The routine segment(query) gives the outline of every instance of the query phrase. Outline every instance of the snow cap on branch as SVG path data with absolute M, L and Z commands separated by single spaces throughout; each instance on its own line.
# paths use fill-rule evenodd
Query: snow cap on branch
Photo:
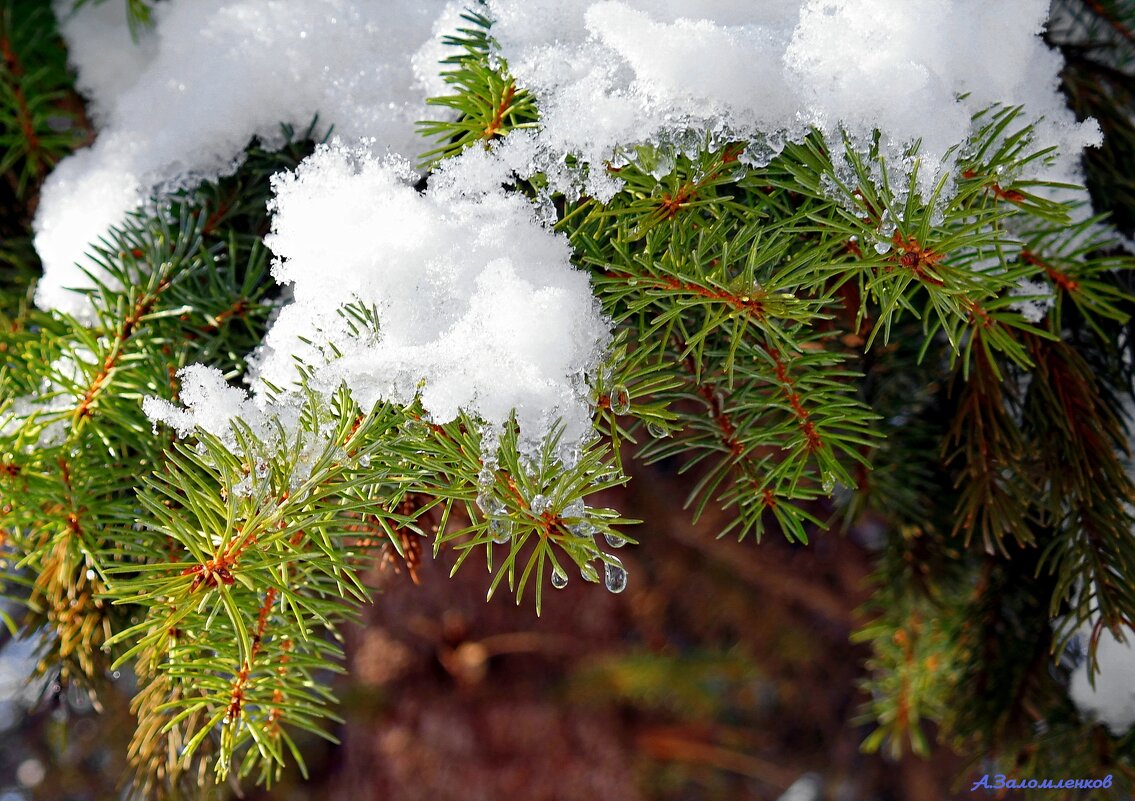
M 619 188 L 603 166 L 629 158 L 638 143 L 668 142 L 685 151 L 700 147 L 708 134 L 716 143 L 737 139 L 750 141 L 744 159 L 760 165 L 813 128 L 822 132 L 832 153 L 841 153 L 843 133 L 865 150 L 876 128 L 882 133 L 881 151 L 896 174 L 909 174 L 913 164 L 903 156 L 911 144 L 921 139 L 918 189 L 925 198 L 950 164 L 950 149 L 963 143 L 972 132 L 971 115 L 994 104 L 1025 106 L 1027 120 L 1037 120 L 1035 148 L 1058 147 L 1060 162 L 1038 167 L 1048 181 L 1076 181 L 1081 148 L 1100 141 L 1095 121 L 1077 123 L 1057 87 L 1062 58 L 1039 38 L 1049 9 L 1047 0 L 782 0 L 758 3 L 742 0 L 488 0 L 499 51 L 520 84 L 535 93 L 541 117 L 540 144 L 559 161 L 571 153 L 590 166 L 587 191 L 603 199 Z
M 251 137 L 258 136 L 270 146 L 279 142 L 282 122 L 303 128 L 318 114 L 321 122 L 354 141 L 366 137 L 377 152 L 417 153 L 425 147 L 414 132 L 414 123 L 425 115 L 425 83 L 415 76 L 412 60 L 417 50 L 423 47 L 422 68 L 439 46 L 430 36 L 444 0 L 273 0 L 176 0 L 155 5 L 153 27 L 136 47 L 131 41 L 120 2 L 89 3 L 73 13 L 71 0 L 57 0 L 56 6 L 81 89 L 91 97 L 92 115 L 100 130 L 96 143 L 61 162 L 45 183 L 36 221 L 36 245 L 46 269 L 38 288 L 37 304 L 86 317 L 89 311 L 83 297 L 68 288 L 90 286 L 90 281 L 76 265 L 90 245 L 156 192 L 190 186 L 232 171 Z
M 410 186 L 414 175 L 406 162 L 336 145 L 322 146 L 293 173 L 280 174 L 274 181 L 273 230 L 267 241 L 279 258 L 272 269 L 277 280 L 292 287 L 295 301 L 282 310 L 256 358 L 256 389 L 266 395 L 264 382 L 287 389 L 297 382 L 296 359 L 311 367 L 310 386 L 329 395 L 344 383 L 364 409 L 381 400 L 408 405 L 417 395 L 433 422 L 449 422 L 461 411 L 499 427 L 515 412 L 523 441 L 533 449 L 560 418 L 565 426 L 564 441 L 578 443 L 590 429 L 591 405 L 586 377 L 597 369 L 609 342 L 609 322 L 602 314 L 586 274 L 571 266 L 568 241 L 537 222 L 537 209 L 521 195 L 502 190 L 502 163 L 475 149 L 448 164 L 423 195 Z M 183 429 L 209 410 L 207 402 L 176 416 L 152 403 L 147 413 Z

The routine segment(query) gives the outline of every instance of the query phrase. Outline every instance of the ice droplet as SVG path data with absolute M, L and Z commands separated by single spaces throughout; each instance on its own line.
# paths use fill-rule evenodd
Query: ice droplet
M 506 510 L 504 503 L 498 498 L 488 492 L 480 492 L 475 500 L 478 507 L 485 515 L 492 517 L 496 517 L 504 514 Z
M 578 498 L 566 504 L 560 514 L 560 516 L 566 519 L 581 519 L 585 516 L 586 508 L 582 499 Z
M 490 535 L 494 544 L 506 544 L 510 540 L 512 532 L 512 525 L 510 521 L 506 519 L 497 518 L 490 521 L 489 526 Z
M 585 537 L 589 537 L 594 533 L 595 527 L 589 522 L 583 521 L 576 524 L 569 526 L 569 531 L 575 536 L 583 538 Z
M 371 467 L 371 457 L 365 454 L 359 458 L 359 465 L 365 469 Z
M 605 565 L 605 571 L 604 582 L 607 590 L 613 593 L 620 593 L 626 588 L 627 582 L 627 574 L 624 568 L 618 564 L 608 562 Z
M 874 244 L 874 249 L 879 255 L 883 255 L 887 253 L 891 250 L 891 242 L 881 241 Z
M 612 548 L 622 548 L 626 543 L 626 539 L 613 533 L 607 532 L 604 537 L 608 545 Z
M 530 508 L 533 513 L 537 515 L 541 515 L 549 508 L 549 500 L 545 495 L 539 494 L 532 498 L 530 504 Z
M 831 494 L 835 488 L 835 479 L 829 475 L 824 475 L 822 482 L 822 489 L 825 494 Z
M 554 588 L 559 589 L 565 588 L 568 582 L 568 578 L 565 572 L 556 567 L 551 574 L 551 583 Z
M 631 402 L 629 392 L 626 387 L 620 384 L 615 386 L 610 395 L 610 407 L 612 412 L 617 415 L 624 415 L 629 413 L 631 408 Z

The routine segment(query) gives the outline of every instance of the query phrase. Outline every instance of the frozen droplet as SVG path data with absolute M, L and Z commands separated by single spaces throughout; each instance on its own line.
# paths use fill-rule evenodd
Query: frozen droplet
M 428 424 L 420 418 L 410 417 L 405 422 L 402 427 L 403 431 L 409 436 L 418 437 L 423 436 L 428 432 L 429 428 Z
M 577 498 L 566 504 L 560 514 L 561 517 L 567 519 L 582 519 L 586 513 L 586 508 L 582 499 Z
M 887 253 L 891 250 L 891 242 L 881 241 L 874 244 L 874 249 L 879 255 L 883 255 Z
M 512 532 L 512 525 L 511 521 L 501 518 L 490 520 L 489 527 L 490 534 L 492 541 L 496 544 L 506 544 L 510 540 Z
M 506 510 L 504 503 L 497 497 L 488 492 L 482 492 L 477 495 L 476 502 L 477 506 L 486 516 L 493 517 L 497 517 L 504 514 Z
M 836 482 L 832 476 L 825 474 L 822 480 L 822 489 L 825 494 L 830 494 L 834 491 Z
M 490 468 L 486 466 L 481 469 L 478 474 L 478 485 L 484 488 L 493 485 L 495 478 L 495 472 Z
M 604 537 L 608 545 L 612 548 L 622 548 L 626 543 L 626 539 L 614 533 L 605 532 Z
M 620 593 L 626 588 L 627 582 L 627 574 L 625 569 L 619 564 L 608 562 L 605 566 L 604 582 L 607 590 L 613 593 Z
M 629 413 L 631 408 L 631 401 L 629 392 L 626 387 L 620 384 L 615 386 L 610 395 L 610 407 L 612 412 L 617 415 L 624 415 Z
M 574 536 L 582 538 L 590 537 L 595 531 L 595 527 L 589 522 L 583 521 L 576 524 L 569 526 L 569 530 Z
M 365 454 L 359 458 L 359 465 L 363 468 L 369 468 L 371 464 L 371 457 Z
M 94 580 L 97 576 L 96 572 L 92 569 L 88 569 L 85 574 L 87 580 Z
M 613 465 L 601 465 L 597 471 L 593 479 L 593 483 L 598 484 L 604 484 L 613 481 L 617 478 L 617 471 Z
M 559 589 L 565 588 L 568 582 L 568 576 L 558 567 L 551 572 L 551 583 L 554 588 Z
M 533 513 L 537 515 L 542 515 L 548 508 L 550 503 L 548 498 L 542 494 L 538 494 L 531 499 L 530 508 Z

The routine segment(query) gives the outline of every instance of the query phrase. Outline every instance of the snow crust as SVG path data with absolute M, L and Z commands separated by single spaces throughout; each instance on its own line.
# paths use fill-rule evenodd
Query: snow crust
M 1039 39 L 1048 12 L 1048 0 L 767 0 L 488 0 L 500 53 L 519 83 L 535 94 L 541 116 L 539 143 L 546 159 L 580 158 L 588 169 L 557 189 L 610 197 L 620 186 L 605 170 L 632 157 L 635 145 L 663 142 L 687 153 L 709 141 L 748 140 L 745 160 L 760 165 L 813 128 L 822 132 L 832 153 L 841 153 L 843 133 L 864 150 L 876 128 L 882 133 L 881 151 L 897 175 L 910 174 L 914 164 L 903 156 L 913 142 L 921 140 L 918 188 L 925 198 L 956 155 L 950 151 L 972 133 L 971 115 L 995 103 L 1025 106 L 1027 119 L 1042 118 L 1033 145 L 1060 148 L 1057 164 L 1037 167 L 1047 180 L 1076 182 L 1081 148 L 1099 143 L 1100 132 L 1093 120 L 1078 124 L 1057 87 L 1062 58 Z
M 72 15 L 71 0 L 57 0 L 56 7 L 82 92 L 88 93 L 99 132 L 96 143 L 61 162 L 45 183 L 35 224 L 35 243 L 46 269 L 37 294 L 37 304 L 89 318 L 85 300 L 68 288 L 92 285 L 79 267 L 87 247 L 157 191 L 189 186 L 234 170 L 240 154 L 254 134 L 270 145 L 279 142 L 281 123 L 303 128 L 318 114 L 322 123 L 351 140 L 367 139 L 374 150 L 416 154 L 426 145 L 414 132 L 414 123 L 425 116 L 425 84 L 414 74 L 413 57 L 420 47 L 436 54 L 433 25 L 447 5 L 443 0 L 176 0 L 155 5 L 153 28 L 136 47 L 131 43 L 121 2 L 89 3 Z M 418 58 L 419 68 L 428 68 L 429 55 Z
M 278 257 L 272 271 L 278 281 L 291 286 L 295 301 L 282 309 L 255 360 L 254 390 L 262 399 L 270 396 L 269 386 L 287 389 L 298 383 L 297 360 L 310 367 L 309 385 L 329 395 L 344 383 L 363 409 L 381 401 L 409 404 L 417 396 L 432 422 L 449 422 L 463 410 L 494 427 L 502 426 L 514 412 L 523 437 L 533 450 L 558 417 L 565 424 L 564 442 L 579 442 L 591 428 L 587 376 L 596 371 L 611 337 L 587 275 L 571 266 L 569 243 L 538 222 L 538 209 L 522 196 L 500 188 L 507 174 L 502 164 L 483 151 L 472 150 L 433 176 L 426 194 L 409 186 L 415 177 L 407 162 L 336 144 L 321 147 L 294 172 L 274 178 L 273 228 L 267 242 Z M 201 369 L 182 372 L 184 411 L 151 399 L 146 413 L 187 433 L 196 425 L 211 431 L 231 417 L 246 417 L 246 401 L 212 372 Z

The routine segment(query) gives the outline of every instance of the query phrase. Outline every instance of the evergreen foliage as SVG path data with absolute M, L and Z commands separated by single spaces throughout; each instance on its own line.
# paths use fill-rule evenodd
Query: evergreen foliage
M 359 408 L 347 393 L 305 396 L 296 434 L 263 435 L 238 424 L 227 438 L 200 433 L 184 441 L 153 427 L 140 406 L 144 397 L 178 398 L 178 368 L 200 362 L 238 380 L 280 302 L 267 267 L 269 177 L 309 153 L 316 130 L 286 131 L 287 145 L 270 153 L 253 141 L 237 174 L 161 202 L 91 247 L 102 273 L 90 295 L 98 320 L 93 327 L 26 302 L 37 266 L 27 231 L 37 187 L 52 164 L 88 137 L 49 8 L 14 0 L 0 14 L 0 126 L 3 224 L 0 260 L 0 542 L 6 592 L 26 610 L 8 628 L 41 641 L 42 667 L 98 693 L 110 671 L 130 665 L 139 678 L 131 787 L 137 798 L 193 793 L 208 773 L 270 784 L 288 762 L 303 766 L 297 731 L 329 737 L 336 706 L 326 678 L 342 664 L 337 634 L 372 597 L 361 576 L 367 565 L 394 553 L 412 574 L 427 547 L 488 567 L 486 588 L 541 607 L 575 574 L 618 593 L 629 579 L 613 549 L 651 537 L 596 496 L 633 479 L 634 463 L 669 460 L 688 477 L 691 520 L 713 507 L 730 511 L 722 535 L 756 540 L 772 531 L 805 543 L 875 514 L 889 525 L 859 639 L 871 645 L 864 716 L 876 725 L 864 748 L 925 752 L 934 727 L 941 738 L 1008 775 L 1093 776 L 1116 772 L 1115 798 L 1133 791 L 1135 732 L 1117 737 L 1081 718 L 1066 693 L 1065 645 L 1089 621 L 1122 637 L 1135 619 L 1135 545 L 1127 430 L 1132 388 L 1130 259 L 1107 222 L 1131 235 L 1135 210 L 1131 80 L 1135 10 L 1120 2 L 1062 2 L 1083 23 L 1075 37 L 1049 32 L 1068 60 L 1064 83 L 1076 110 L 1100 118 L 1107 139 L 1087 160 L 1092 197 L 1107 219 L 1046 198 L 1048 186 L 1015 180 L 1023 165 L 1052 156 L 1030 148 L 1030 123 L 1016 107 L 984 110 L 956 168 L 923 200 L 915 173 L 897 184 L 882 156 L 845 143 L 846 171 L 817 134 L 789 145 L 764 168 L 743 165 L 740 144 L 704 148 L 693 158 L 659 144 L 614 170 L 626 185 L 610 202 L 554 196 L 558 221 L 616 331 L 609 361 L 594 381 L 595 435 L 566 466 L 554 430 L 534 463 L 522 456 L 515 424 L 489 444 L 477 419 L 431 424 L 418 403 Z M 422 158 L 427 166 L 538 124 L 537 106 L 492 52 L 490 19 L 471 10 L 444 66 L 451 95 L 431 100 L 446 118 L 421 124 L 437 145 Z M 341 311 L 359 331 L 378 330 L 374 309 L 351 307 Z M 541 198 L 548 183 L 538 174 L 514 189 Z M 1021 303 L 1052 297 L 1052 307 L 1029 317 Z M 129 0 L 133 24 L 146 24 L 148 4 Z

